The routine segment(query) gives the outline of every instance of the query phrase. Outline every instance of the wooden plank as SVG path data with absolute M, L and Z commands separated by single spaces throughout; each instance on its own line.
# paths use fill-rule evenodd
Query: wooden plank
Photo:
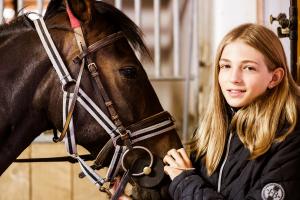
M 56 163 L 31 163 L 32 171 L 32 183 L 31 187 L 32 193 L 32 200 L 48 200 L 52 199 L 59 200 L 72 200 L 71 183 L 71 164 L 67 162 L 59 162 L 61 163 L 56 162 Z M 66 152 L 63 143 L 56 144 L 50 143 L 52 144 L 44 143 L 37 143 L 32 145 L 32 157 L 42 157 L 65 156 Z
M 18 200 L 30 200 L 30 187 L 29 189 L 30 183 L 30 168 L 28 163 L 13 163 L 2 175 L 0 179 L 0 200 L 11 200 L 9 199 Z M 21 158 L 29 158 L 30 152 L 30 147 L 29 147 L 18 157 Z

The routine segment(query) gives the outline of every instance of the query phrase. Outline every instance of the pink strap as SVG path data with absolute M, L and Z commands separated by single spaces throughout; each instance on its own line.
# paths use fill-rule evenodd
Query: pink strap
M 67 12 L 70 20 L 71 26 L 74 30 L 74 28 L 80 27 L 80 21 L 74 16 L 69 7 L 68 5 L 67 8 Z

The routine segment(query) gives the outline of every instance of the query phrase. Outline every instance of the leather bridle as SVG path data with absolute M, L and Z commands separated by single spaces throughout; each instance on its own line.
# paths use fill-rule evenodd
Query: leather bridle
M 79 21 L 78 21 L 67 8 L 68 13 L 80 53 L 73 61 L 76 65 L 80 67 L 79 73 L 76 82 L 71 76 L 67 68 L 63 62 L 52 40 L 45 23 L 42 17 L 33 21 L 39 36 L 45 49 L 62 84 L 63 96 L 63 121 L 64 127 L 60 136 L 54 139 L 55 142 L 61 141 L 65 139 L 66 148 L 71 157 L 77 160 L 83 172 L 82 176 L 86 176 L 97 186 L 101 189 L 104 183 L 112 181 L 117 174 L 121 165 L 125 172 L 121 181 L 121 184 L 113 198 L 116 199 L 122 193 L 125 186 L 130 177 L 135 177 L 146 176 L 150 174 L 155 161 L 155 157 L 150 150 L 143 146 L 136 146 L 135 143 L 167 132 L 175 129 L 174 121 L 168 112 L 163 111 L 130 126 L 125 128 L 117 113 L 111 100 L 105 89 L 99 76 L 98 67 L 91 57 L 91 54 L 108 45 L 126 36 L 121 32 L 116 32 L 102 39 L 87 47 Z M 73 113 L 76 102 L 80 103 L 83 108 L 96 120 L 109 135 L 112 138 L 106 143 L 97 156 L 92 166 L 87 165 L 77 152 L 73 120 Z M 80 83 L 83 70 L 86 66 L 94 80 L 94 84 L 98 90 L 110 116 L 107 116 L 80 87 Z M 136 172 L 132 171 L 132 166 L 126 165 L 127 153 L 135 151 L 142 151 L 148 155 L 149 161 L 142 172 Z M 105 179 L 101 177 L 93 170 L 101 168 L 111 149 L 116 148 Z M 74 91 L 70 93 L 67 89 L 69 85 L 76 83 Z

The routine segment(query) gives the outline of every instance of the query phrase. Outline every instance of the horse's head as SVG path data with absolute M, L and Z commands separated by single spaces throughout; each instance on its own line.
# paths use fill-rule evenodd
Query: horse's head
M 97 1 L 68 0 L 67 3 L 60 1 L 51 1 L 45 15 L 45 22 L 57 48 L 73 79 L 77 80 L 80 73 L 80 65 L 84 66 L 79 87 L 78 98 L 73 114 L 73 118 L 76 142 L 90 151 L 95 157 L 111 136 L 114 146 L 123 146 L 133 150 L 125 151 L 126 156 L 122 156 L 124 168 L 131 168 L 132 173 L 139 173 L 146 164 L 148 166 L 153 154 L 152 175 L 142 175 L 134 178 L 135 182 L 149 189 L 141 189 L 142 198 L 149 198 L 153 199 L 166 198 L 165 194 L 158 194 L 166 192 L 163 188 L 164 181 L 162 181 L 163 166 L 160 160 L 170 148 L 181 148 L 181 143 L 175 130 L 171 126 L 171 118 L 165 113 L 160 114 L 163 110 L 142 66 L 135 54 L 134 50 L 139 51 L 143 56 L 147 56 L 148 52 L 140 35 L 140 31 L 132 21 L 122 13 L 113 7 L 102 2 Z M 62 85 L 62 79 L 68 80 L 65 76 L 57 77 L 57 72 L 51 68 L 43 80 L 44 85 L 38 88 L 38 96 L 35 100 L 36 104 L 40 106 L 47 102 L 47 107 L 49 118 L 54 127 L 62 131 L 64 127 L 62 110 L 63 102 L 67 101 L 63 94 L 76 90 L 76 84 L 72 80 Z M 112 159 L 112 150 L 109 156 L 101 160 L 101 164 L 106 164 Z M 76 24 L 80 23 L 82 33 L 77 31 Z M 76 22 L 72 21 L 74 30 L 70 27 L 70 16 Z M 101 115 L 102 111 L 108 119 L 108 123 Z M 64 121 L 68 121 L 68 116 L 66 115 Z M 100 109 L 99 113 L 93 104 Z M 141 145 L 143 148 L 134 148 Z M 68 3 L 68 13 L 66 7 Z M 79 40 L 76 39 L 79 34 Z

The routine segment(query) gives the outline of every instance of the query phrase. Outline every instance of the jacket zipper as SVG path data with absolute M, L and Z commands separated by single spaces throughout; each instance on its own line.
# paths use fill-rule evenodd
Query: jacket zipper
M 222 176 L 223 170 L 226 162 L 228 158 L 229 152 L 231 141 L 233 135 L 234 134 L 230 133 L 227 145 L 226 154 L 222 164 L 220 170 L 218 178 L 218 186 L 217 190 L 219 194 L 221 189 Z

